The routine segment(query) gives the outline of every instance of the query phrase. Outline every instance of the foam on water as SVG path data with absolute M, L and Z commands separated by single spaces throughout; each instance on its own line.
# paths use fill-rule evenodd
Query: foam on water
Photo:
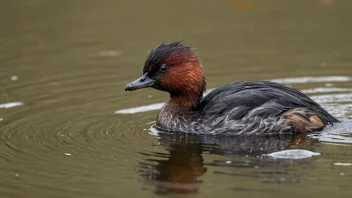
M 262 156 L 266 157 L 270 157 L 280 159 L 302 159 L 311 157 L 321 155 L 320 153 L 310 151 L 301 149 L 291 149 L 289 150 L 285 150 L 271 153 L 267 154 L 263 154 Z
M 323 77 L 304 77 L 292 78 L 274 79 L 270 81 L 280 83 L 287 84 L 296 84 L 321 82 L 344 82 L 351 81 L 352 79 L 352 77 L 350 76 L 327 76 Z
M 156 103 L 154 104 L 143 106 L 132 108 L 124 109 L 115 111 L 115 114 L 132 114 L 144 112 L 149 111 L 161 109 L 164 104 L 165 103 Z
M 334 163 L 334 165 L 339 166 L 352 166 L 352 163 L 348 163 L 338 162 L 336 163 Z
M 307 94 L 310 93 L 320 93 L 337 92 L 351 92 L 352 90 L 352 88 L 345 88 L 329 87 L 317 87 L 319 88 L 307 89 L 302 90 L 300 91 Z
M 5 108 L 5 109 L 14 107 L 19 106 L 21 106 L 25 103 L 19 102 L 12 102 L 8 103 L 0 104 L 0 108 Z
M 311 98 L 315 101 L 319 103 L 323 103 L 340 102 L 351 102 L 352 100 L 352 93 L 350 94 L 331 94 L 325 95 L 311 96 Z

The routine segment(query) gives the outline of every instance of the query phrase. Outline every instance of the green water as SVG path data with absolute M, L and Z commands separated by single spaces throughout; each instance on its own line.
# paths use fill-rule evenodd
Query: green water
M 5 0 L 0 2 L 0 104 L 17 104 L 17 107 L 0 108 L 0 197 L 158 197 L 162 196 L 182 197 L 189 193 L 196 197 L 348 197 L 352 194 L 352 157 L 351 125 L 344 125 L 339 130 L 339 135 L 332 137 L 328 128 L 326 136 L 318 140 L 307 138 L 300 145 L 288 145 L 290 140 L 280 140 L 274 150 L 285 148 L 298 148 L 316 152 L 322 155 L 298 160 L 266 159 L 255 153 L 233 152 L 237 149 L 207 143 L 202 140 L 193 141 L 175 140 L 168 137 L 159 138 L 148 131 L 159 111 L 136 112 L 131 114 L 116 114 L 115 111 L 164 102 L 168 98 L 167 94 L 150 89 L 131 92 L 124 92 L 125 85 L 141 75 L 144 61 L 150 49 L 162 42 L 183 39 L 185 44 L 195 47 L 201 58 L 207 77 L 208 88 L 213 88 L 237 80 L 261 80 L 276 79 L 308 94 L 341 120 L 347 120 L 352 111 L 352 52 L 351 1 L 315 0 L 290 1 L 286 0 L 166 1 L 137 1 L 117 0 L 113 1 L 69 0 L 56 1 L 32 0 Z M 303 77 L 323 77 L 323 80 L 305 81 Z M 227 141 L 227 146 L 240 145 L 241 141 Z

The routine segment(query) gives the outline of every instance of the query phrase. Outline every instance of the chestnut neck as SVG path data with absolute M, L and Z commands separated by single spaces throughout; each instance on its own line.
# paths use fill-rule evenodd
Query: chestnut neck
M 182 95 L 170 95 L 170 98 L 167 103 L 167 106 L 173 109 L 183 111 L 189 111 L 194 109 L 198 107 L 201 100 L 201 96 Z
M 167 106 L 173 110 L 186 111 L 191 111 L 197 108 L 202 100 L 203 94 L 205 90 L 205 80 L 202 81 L 204 81 L 197 90 L 198 91 L 188 91 L 176 93 L 170 93 L 170 97 L 167 103 Z

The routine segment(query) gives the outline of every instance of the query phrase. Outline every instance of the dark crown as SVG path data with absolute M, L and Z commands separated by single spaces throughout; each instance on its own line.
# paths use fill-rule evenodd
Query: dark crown
M 174 62 L 178 64 L 187 61 L 188 56 L 183 56 L 189 54 L 193 54 L 192 49 L 189 47 L 182 44 L 180 43 L 183 41 L 175 41 L 171 43 L 170 44 L 164 43 L 161 44 L 155 48 L 156 49 L 151 50 L 145 62 L 144 66 L 143 73 L 150 72 L 155 70 L 163 64 L 165 59 L 168 57 L 173 56 L 177 57 Z

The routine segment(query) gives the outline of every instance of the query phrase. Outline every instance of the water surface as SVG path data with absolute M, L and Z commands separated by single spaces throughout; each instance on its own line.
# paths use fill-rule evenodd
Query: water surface
M 190 194 L 195 197 L 295 197 L 299 196 L 336 197 L 350 197 L 352 181 L 352 128 L 350 119 L 352 112 L 352 28 L 350 24 L 352 2 L 327 0 L 295 1 L 270 0 L 266 1 L 190 1 L 114 1 L 66 0 L 60 1 L 22 0 L 14 1 L 0 1 L 0 193 L 1 197 L 133 197 L 182 196 Z M 218 138 L 203 136 L 196 137 L 170 134 L 157 135 L 150 128 L 154 123 L 160 104 L 167 100 L 167 94 L 150 89 L 124 93 L 124 85 L 141 75 L 143 62 L 149 50 L 161 42 L 184 38 L 184 43 L 195 47 L 199 53 L 207 76 L 209 90 L 223 84 L 238 80 L 270 80 L 286 84 L 304 92 L 310 96 L 343 122 L 333 127 L 329 127 L 320 134 L 305 136 L 248 137 Z M 263 155 L 288 149 L 298 149 L 319 154 L 301 159 L 286 158 L 282 159 Z

